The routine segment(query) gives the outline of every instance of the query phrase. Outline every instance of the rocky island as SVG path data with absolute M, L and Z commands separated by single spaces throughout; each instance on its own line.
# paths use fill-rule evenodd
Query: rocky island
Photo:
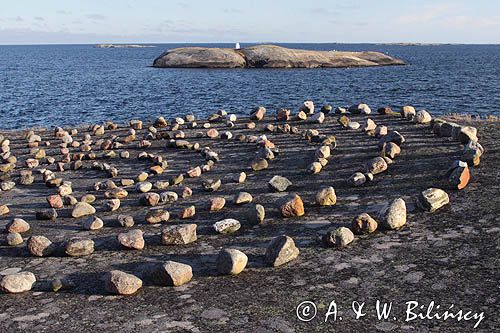
M 153 67 L 180 68 L 309 68 L 332 67 L 363 67 L 372 66 L 405 65 L 404 61 L 379 52 L 364 51 L 360 52 L 332 51 L 321 51 L 293 49 L 272 45 L 258 45 L 240 49 L 193 47 L 185 47 L 168 50 L 154 60 Z

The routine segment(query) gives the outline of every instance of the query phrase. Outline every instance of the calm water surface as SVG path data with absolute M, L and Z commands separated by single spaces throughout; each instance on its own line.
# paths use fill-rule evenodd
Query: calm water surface
M 167 49 L 186 45 L 178 44 L 163 44 L 153 48 L 133 49 L 99 49 L 89 45 L 0 46 L 0 128 L 22 128 L 34 126 L 73 125 L 109 120 L 124 122 L 132 118 L 152 119 L 161 114 L 168 118 L 190 112 L 202 116 L 222 108 L 232 113 L 247 114 L 254 106 L 263 105 L 271 111 L 281 107 L 296 109 L 302 101 L 310 99 L 319 105 L 327 103 L 336 106 L 364 102 L 375 108 L 384 105 L 398 106 L 409 104 L 426 109 L 434 114 L 455 112 L 485 115 L 491 114 L 500 115 L 500 45 L 464 45 L 408 46 L 365 44 L 279 44 L 288 47 L 322 50 L 369 50 L 380 51 L 404 59 L 409 65 L 371 68 L 327 69 L 161 69 L 149 67 L 155 58 Z M 232 47 L 232 44 L 195 44 L 199 46 L 217 46 Z

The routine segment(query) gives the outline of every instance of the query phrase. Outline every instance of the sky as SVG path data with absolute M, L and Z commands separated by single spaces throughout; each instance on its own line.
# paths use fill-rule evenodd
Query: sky
M 247 0 L 243 1 L 231 0 L 120 0 L 0 0 L 0 44 L 70 44 L 93 43 L 159 43 L 258 42 L 298 42 L 379 43 L 402 42 L 441 43 L 500 43 L 500 0 L 351 0 Z

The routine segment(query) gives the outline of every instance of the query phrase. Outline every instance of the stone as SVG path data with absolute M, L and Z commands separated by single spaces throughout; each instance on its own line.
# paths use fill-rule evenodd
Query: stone
M 163 223 L 168 221 L 170 217 L 170 213 L 168 211 L 160 209 L 153 209 L 155 210 L 151 210 L 147 213 L 145 218 L 147 223 L 152 224 Z
M 326 159 L 330 157 L 331 155 L 331 153 L 330 146 L 326 145 L 321 145 L 315 152 L 315 157 L 319 159 Z
M 161 235 L 161 243 L 165 245 L 185 245 L 197 241 L 197 234 L 196 232 L 197 228 L 197 224 L 184 224 L 182 225 L 175 225 L 166 227 L 162 230 Z
M 104 278 L 105 282 L 105 287 L 106 291 L 114 294 L 123 295 L 129 295 L 133 294 L 139 290 L 142 286 L 142 280 L 134 275 L 130 274 L 117 270 L 112 270 L 106 274 Z
M 165 204 L 169 203 L 173 203 L 177 201 L 178 199 L 178 195 L 176 192 L 170 191 L 160 192 L 160 202 Z
M 282 235 L 275 238 L 271 241 L 267 247 L 265 255 L 265 259 L 267 263 L 271 266 L 275 267 L 283 265 L 297 258 L 299 254 L 299 249 L 295 245 L 294 241 L 290 236 Z
M 82 222 L 82 229 L 87 230 L 96 230 L 101 229 L 104 225 L 103 220 L 96 216 L 91 216 L 93 217 L 90 217 L 86 220 Z
M 127 191 L 124 189 L 119 187 L 115 187 L 105 192 L 104 195 L 106 198 L 121 199 L 126 198 L 128 195 L 128 191 Z M 83 201 L 83 197 L 81 201 L 85 202 L 90 203 L 88 204 L 93 203 L 88 200 Z
M 148 192 L 150 193 L 145 193 L 140 196 L 139 201 L 142 205 L 153 207 L 158 205 L 160 202 L 160 196 L 158 193 Z
M 391 107 L 381 107 L 377 109 L 377 113 L 380 114 L 385 115 L 390 114 L 394 113 L 393 112 Z
M 119 209 L 121 203 L 120 199 L 112 199 L 105 201 L 103 207 L 106 211 L 115 211 Z
M 421 192 L 418 197 L 417 202 L 418 206 L 424 210 L 431 213 L 448 204 L 449 202 L 449 196 L 444 190 L 436 188 L 430 188 Z
M 43 236 L 32 236 L 28 239 L 27 243 L 27 247 L 31 254 L 35 256 L 44 257 L 42 256 L 47 256 L 53 253 L 55 249 L 55 247 L 53 244 L 47 237 Z
M 186 187 L 183 188 L 181 196 L 183 198 L 187 198 L 192 196 L 193 192 L 191 188 L 186 186 Z
M 158 277 L 162 285 L 173 286 L 175 287 L 183 285 L 187 283 L 192 279 L 193 275 L 191 266 L 186 264 L 173 261 L 166 261 L 161 267 L 159 272 Z
M 381 137 L 379 141 L 379 147 L 383 147 L 384 144 L 388 142 L 392 142 L 398 145 L 398 146 L 402 146 L 400 145 L 405 142 L 405 139 L 403 135 L 402 135 L 397 131 L 392 131 L 387 134 Z
M 84 195 L 83 195 L 80 201 L 83 202 L 90 204 L 94 203 L 96 201 L 96 197 L 92 194 L 86 194 Z
M 388 166 L 385 160 L 381 157 L 376 157 L 367 162 L 365 166 L 366 172 L 371 173 L 374 175 L 381 173 L 387 170 Z
M 156 181 L 153 185 L 154 188 L 159 190 L 163 190 L 169 187 L 170 185 L 169 181 Z
M 400 113 L 403 119 L 404 118 L 410 120 L 416 115 L 416 111 L 414 107 L 412 106 L 403 106 L 400 111 Z
M 282 108 L 277 111 L 276 120 L 279 121 L 287 121 L 289 120 L 291 115 L 291 110 Z
M 9 214 L 10 210 L 8 206 L 6 205 L 0 205 L 0 216 L 6 215 Z
M 296 193 L 294 194 L 290 194 L 280 200 L 279 208 L 280 212 L 283 217 L 299 217 L 304 215 L 304 207 L 303 202 L 299 195 Z
M 208 192 L 213 192 L 219 190 L 219 189 L 221 185 L 221 180 L 219 179 L 216 180 L 212 179 L 208 179 L 204 181 L 203 180 L 202 185 L 203 189 Z
M 359 129 L 361 125 L 359 124 L 361 123 L 357 122 L 350 121 L 347 126 L 350 129 L 355 130 Z
M 180 211 L 178 215 L 180 219 L 187 219 L 192 217 L 196 214 L 196 210 L 194 205 L 192 205 L 190 206 L 185 208 Z
M 149 177 L 148 173 L 144 172 L 142 172 L 136 177 L 136 181 L 139 182 L 143 182 Z
M 465 146 L 462 155 L 461 159 L 465 161 L 466 161 L 469 166 L 478 166 L 480 163 L 481 157 L 484 152 L 484 149 L 478 142 L 470 141 Z
M 378 224 L 376 220 L 372 218 L 369 214 L 365 213 L 364 213 L 357 215 L 353 220 L 351 224 L 351 228 L 354 234 L 359 234 L 357 235 L 365 234 L 369 234 L 375 232 L 378 226 Z
M 387 135 L 388 132 L 388 128 L 385 126 L 377 126 L 374 133 L 375 135 L 375 137 L 379 138 L 383 136 Z
M 72 238 L 66 243 L 65 252 L 68 256 L 75 257 L 91 255 L 94 251 L 94 241 L 90 239 L 76 237 Z
M 266 112 L 266 108 L 261 106 L 254 108 L 251 113 L 250 118 L 252 120 L 260 121 L 263 119 Z
M 336 203 L 336 195 L 335 191 L 333 187 L 325 187 L 317 192 L 315 196 L 316 203 L 321 206 L 328 206 L 335 205 Z
M 342 127 L 347 128 L 350 122 L 350 119 L 345 115 L 343 115 L 337 119 L 337 121 Z
M 467 144 L 469 141 L 473 141 L 477 142 L 478 141 L 477 134 L 477 130 L 475 127 L 469 126 L 461 126 L 460 130 L 458 134 L 458 141 L 463 144 Z
M 352 231 L 348 228 L 344 227 L 340 227 L 333 230 L 328 231 L 322 238 L 323 242 L 326 246 L 341 248 L 346 246 L 351 243 L 354 239 L 354 235 Z
M 218 255 L 216 261 L 216 266 L 217 270 L 220 274 L 227 275 L 237 275 L 241 273 L 245 268 L 248 262 L 248 256 L 242 252 L 236 249 L 227 248 L 221 250 Z
M 421 110 L 417 112 L 416 113 L 413 119 L 414 122 L 420 124 L 427 124 L 431 122 L 432 118 L 430 114 L 425 110 Z
M 460 190 L 464 188 L 468 185 L 470 178 L 470 173 L 469 168 L 467 163 L 462 161 L 456 161 L 456 162 L 449 171 L 449 179 L 448 177 L 449 184 L 452 189 L 456 189 Z
M 140 182 L 136 184 L 135 189 L 138 193 L 144 193 L 148 192 L 153 188 L 152 183 L 148 182 Z
M 379 213 L 379 224 L 383 229 L 390 230 L 399 229 L 406 224 L 406 203 L 402 198 L 398 198 L 383 207 Z
M 292 186 L 292 182 L 286 178 L 281 176 L 276 175 L 271 178 L 272 179 L 268 182 L 268 186 L 273 190 L 277 192 L 282 192 L 286 191 L 291 184 Z
M 120 180 L 121 187 L 122 186 L 130 186 L 135 184 L 135 181 L 132 179 L 124 179 L 126 178 Z
M 307 113 L 301 110 L 297 113 L 296 118 L 296 120 L 306 120 L 307 118 Z
M 310 122 L 322 124 L 324 122 L 325 118 L 325 116 L 323 112 L 318 112 L 310 117 L 309 120 Z
M 322 165 L 320 162 L 312 162 L 308 167 L 308 172 L 311 174 L 315 174 L 319 173 L 322 169 L 323 166 Z
M 117 239 L 120 244 L 124 247 L 129 249 L 133 249 L 140 250 L 144 249 L 145 242 L 143 237 L 143 233 L 141 229 L 136 229 L 127 232 L 118 234 Z
M 18 183 L 21 185 L 30 185 L 34 183 L 35 179 L 33 175 L 29 173 L 27 173 L 21 172 L 20 177 Z
M 81 217 L 95 214 L 96 210 L 93 206 L 87 203 L 83 202 L 78 202 L 74 207 L 72 211 L 71 216 L 74 218 L 79 218 Z
M 193 178 L 200 177 L 202 172 L 201 168 L 198 166 L 196 167 L 191 169 L 187 171 L 187 173 L 188 177 Z
M 206 132 L 207 137 L 212 138 L 217 138 L 219 136 L 219 132 L 214 128 L 210 129 Z
M 267 160 L 262 158 L 258 158 L 260 159 L 256 159 L 251 162 L 251 169 L 254 171 L 260 171 L 268 168 L 269 165 Z
M 209 211 L 214 212 L 221 210 L 223 208 L 224 208 L 226 201 L 223 197 L 213 197 L 215 198 L 211 198 L 209 204 Z
M 449 122 L 443 122 L 441 126 L 439 132 L 442 137 L 452 137 L 454 132 L 460 133 L 461 129 L 461 126 L 455 123 Z
M 26 231 L 30 230 L 30 226 L 24 219 L 18 218 L 14 218 L 11 222 L 7 224 L 5 228 L 6 232 L 11 233 L 9 232 L 21 233 L 28 232 Z
M 15 182 L 11 181 L 2 181 L 0 185 L 0 189 L 3 191 L 8 191 L 12 190 L 16 186 Z
M 36 213 L 36 219 L 39 220 L 54 220 L 56 219 L 58 215 L 56 210 L 52 208 L 51 209 L 38 211 Z
M 239 183 L 244 183 L 246 180 L 247 176 L 245 172 L 242 172 L 235 174 L 231 176 L 231 178 L 234 182 Z
M 348 112 L 346 108 L 342 107 L 336 107 L 335 112 L 335 114 L 344 114 Z
M 164 171 L 164 169 L 159 165 L 153 165 L 155 166 L 151 166 L 149 170 L 150 170 L 151 174 L 155 175 L 159 175 L 163 173 Z
M 398 145 L 393 142 L 387 142 L 383 145 L 382 152 L 382 156 L 387 156 L 392 159 L 393 159 L 400 154 L 401 150 L 401 149 Z
M 24 271 L 26 272 L 21 272 L 7 275 L 3 276 L 0 282 L 0 289 L 7 293 L 20 293 L 32 290 L 33 285 L 36 281 L 36 277 L 33 273 Z
M 314 114 L 314 110 L 315 110 L 313 101 L 305 101 L 301 107 L 300 108 L 301 111 L 303 111 L 308 114 Z
M 235 196 L 234 201 L 234 203 L 237 204 L 244 204 L 252 202 L 253 198 L 251 194 L 247 192 L 240 192 Z
M 363 129 L 366 132 L 375 130 L 377 126 L 375 122 L 372 119 L 368 118 L 367 118 L 364 124 Z
M 371 110 L 367 104 L 362 103 L 360 104 L 351 105 L 348 109 L 349 112 L 353 114 L 370 114 L 371 112 Z
M 58 209 L 63 208 L 64 204 L 61 196 L 59 195 L 49 195 L 46 200 L 49 204 L 50 207 L 56 209 Z
M 228 234 L 233 233 L 239 230 L 241 226 L 240 222 L 237 220 L 230 218 L 229 218 L 217 222 L 213 224 L 213 227 L 216 232 L 222 234 Z
M 332 111 L 333 107 L 331 105 L 327 104 L 321 107 L 321 112 L 322 112 L 326 115 L 330 113 Z
M 10 246 L 17 246 L 23 243 L 23 239 L 21 234 L 16 232 L 9 232 L 6 237 L 6 243 Z
M 133 227 L 135 223 L 134 220 L 133 216 L 120 214 L 120 215 L 117 216 L 117 220 L 120 226 L 127 228 L 129 228 Z
M 246 222 L 252 225 L 255 225 L 262 224 L 264 220 L 265 216 L 265 209 L 262 205 L 258 204 L 257 204 L 253 206 L 252 206 L 247 210 L 245 214 Z

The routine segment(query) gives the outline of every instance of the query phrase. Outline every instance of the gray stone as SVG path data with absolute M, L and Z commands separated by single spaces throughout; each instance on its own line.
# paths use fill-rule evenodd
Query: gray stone
M 420 193 L 417 202 L 419 206 L 424 210 L 430 212 L 434 212 L 445 205 L 449 203 L 449 197 L 447 193 L 443 190 L 436 188 L 429 188 Z
M 339 248 L 344 247 L 351 243 L 354 239 L 354 235 L 352 231 L 348 228 L 344 227 L 340 227 L 333 230 L 328 231 L 323 237 L 323 241 L 325 245 Z
M 11 293 L 18 293 L 25 292 L 31 290 L 33 285 L 36 281 L 35 275 L 30 272 L 20 272 L 18 273 L 10 274 L 2 277 L 0 283 L 0 287 L 4 292 Z
M 229 275 L 236 275 L 242 272 L 246 266 L 248 262 L 248 258 L 243 252 L 236 249 L 224 249 L 219 252 L 217 259 L 216 264 L 217 269 L 220 274 Z
M 213 224 L 213 228 L 217 233 L 226 234 L 234 233 L 240 229 L 241 225 L 239 221 L 231 218 L 229 218 L 217 222 Z
M 406 203 L 402 198 L 398 198 L 391 203 L 384 206 L 379 213 L 380 225 L 382 228 L 390 230 L 395 229 L 399 229 L 406 224 Z
M 275 238 L 270 242 L 267 248 L 265 256 L 266 262 L 270 265 L 275 267 L 283 265 L 297 258 L 299 254 L 299 250 L 296 246 L 292 238 L 286 235 L 282 235 Z
M 188 224 L 186 225 L 181 225 L 169 226 L 163 229 L 161 235 L 161 240 L 162 244 L 167 245 L 185 245 L 197 241 L 197 232 L 196 234 L 197 224 Z
M 268 183 L 269 187 L 275 191 L 279 192 L 283 192 L 287 190 L 290 185 L 291 187 L 292 183 L 292 182 L 286 178 L 281 176 L 276 175 L 272 177 L 270 181 Z

